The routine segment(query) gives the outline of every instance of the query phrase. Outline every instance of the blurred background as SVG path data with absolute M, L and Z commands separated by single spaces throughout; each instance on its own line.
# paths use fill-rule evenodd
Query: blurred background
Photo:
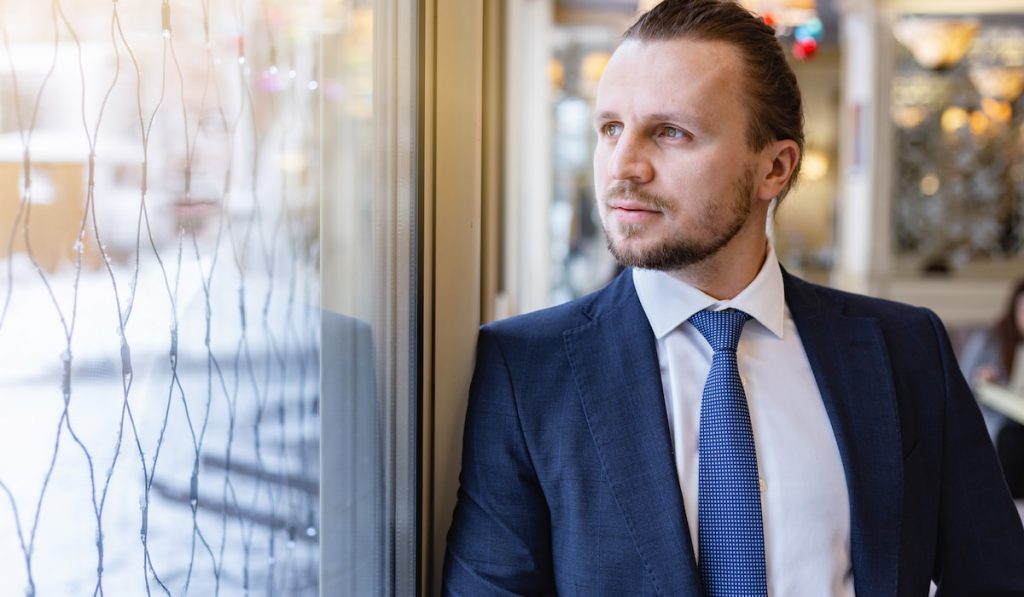
M 0 463 L 0 594 L 407 595 L 433 594 L 457 484 L 462 421 L 479 324 L 563 302 L 599 288 L 615 275 L 595 207 L 591 158 L 596 137 L 589 120 L 597 82 L 623 31 L 650 0 L 229 0 L 18 3 L 0 0 L 0 443 L 7 455 Z M 949 329 L 966 375 L 976 388 L 1012 486 L 1021 412 L 1015 353 L 1024 324 L 1016 281 L 1024 275 L 1024 4 L 1018 0 L 743 0 L 775 27 L 804 93 L 807 143 L 800 183 L 776 214 L 769 233 L 785 268 L 815 282 L 933 308 Z
M 986 324 L 1002 308 L 1015 276 L 1021 274 L 1021 112 L 1017 101 L 1024 86 L 1024 17 L 1021 3 L 996 6 L 878 2 L 750 1 L 744 4 L 774 24 L 804 93 L 807 144 L 800 184 L 776 215 L 772 236 L 784 267 L 809 279 L 935 308 L 952 327 Z M 521 27 L 514 28 L 506 58 L 505 123 L 518 132 L 507 139 L 505 210 L 527 213 L 529 232 L 518 232 L 520 260 L 531 264 L 529 282 L 510 274 L 499 295 L 501 316 L 574 298 L 603 284 L 615 269 L 605 248 L 593 196 L 591 154 L 597 137 L 589 122 L 597 80 L 621 33 L 637 12 L 636 2 L 559 0 L 548 3 L 522 1 Z

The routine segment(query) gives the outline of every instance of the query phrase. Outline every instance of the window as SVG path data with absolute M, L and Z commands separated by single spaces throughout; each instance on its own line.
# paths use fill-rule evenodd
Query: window
M 319 102 L 342 91 L 319 77 L 318 4 L 205 0 L 194 3 L 106 4 L 65 0 L 52 3 L 26 3 L 5 12 L 0 65 L 0 259 L 0 445 L 6 454 L 0 469 L 0 594 L 59 595 L 318 594 L 319 533 Z

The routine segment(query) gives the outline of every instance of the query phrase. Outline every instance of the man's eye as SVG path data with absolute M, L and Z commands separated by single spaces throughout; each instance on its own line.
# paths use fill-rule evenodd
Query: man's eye
M 607 123 L 602 128 L 602 133 L 606 136 L 618 136 L 622 131 L 622 125 L 617 123 Z
M 662 129 L 662 135 L 667 138 L 674 139 L 683 139 L 687 137 L 687 133 L 681 129 L 675 127 L 667 126 Z

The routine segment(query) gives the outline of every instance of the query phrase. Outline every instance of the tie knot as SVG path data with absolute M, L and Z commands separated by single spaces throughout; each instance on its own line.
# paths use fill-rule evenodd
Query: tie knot
M 727 350 L 735 352 L 744 325 L 750 317 L 747 313 L 733 309 L 727 309 L 719 311 L 712 311 L 704 310 L 694 314 L 689 320 L 704 337 L 715 351 Z

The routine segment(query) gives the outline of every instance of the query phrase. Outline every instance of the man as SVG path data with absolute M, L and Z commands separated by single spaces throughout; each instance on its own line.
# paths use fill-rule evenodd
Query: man
M 594 163 L 599 208 L 610 249 L 627 270 L 603 290 L 568 304 L 482 327 L 466 425 L 461 485 L 445 559 L 444 588 L 449 595 L 625 595 L 926 596 L 933 580 L 940 595 L 1024 595 L 1024 531 L 1009 496 L 976 405 L 959 371 L 944 329 L 930 311 L 814 286 L 782 272 L 765 232 L 769 203 L 784 198 L 799 167 L 803 141 L 800 90 L 771 29 L 737 5 L 711 0 L 665 0 L 627 31 L 600 81 L 594 119 L 599 138 Z

